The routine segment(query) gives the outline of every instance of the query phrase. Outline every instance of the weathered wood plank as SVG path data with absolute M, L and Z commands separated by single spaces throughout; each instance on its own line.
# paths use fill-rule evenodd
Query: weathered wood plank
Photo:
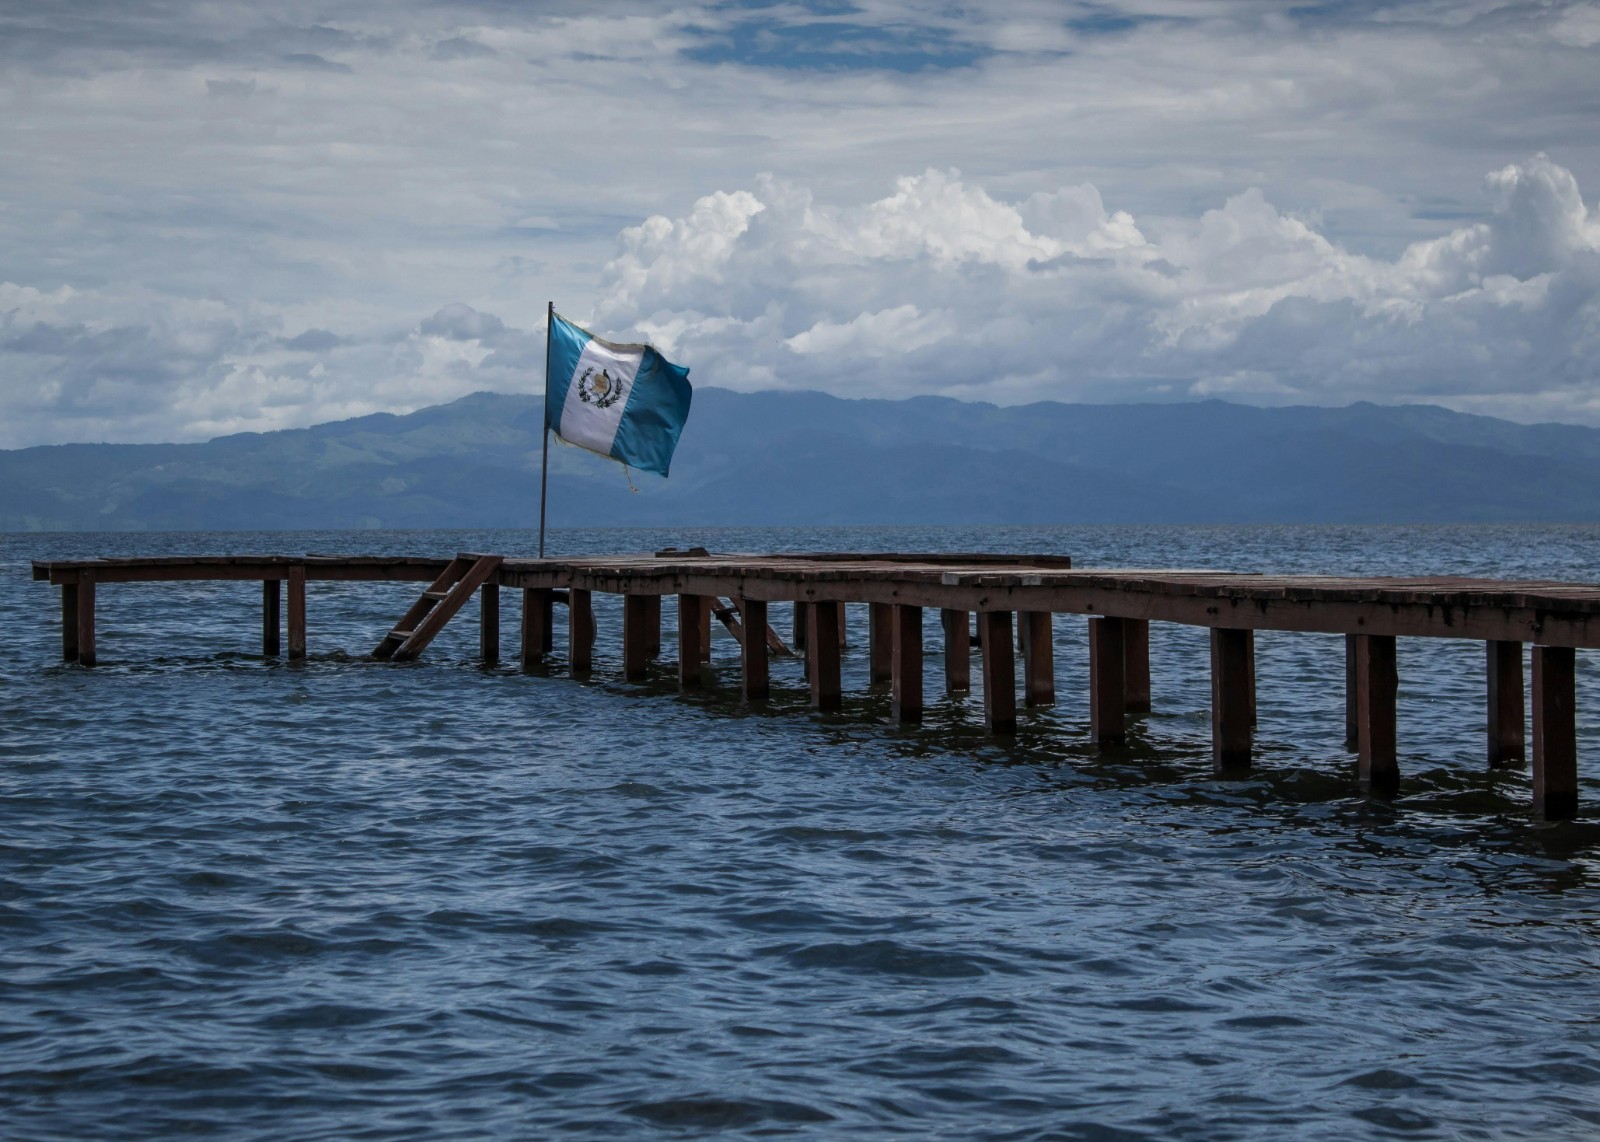
M 705 659 L 704 647 L 708 636 L 708 628 L 705 622 L 707 601 L 705 596 L 697 594 L 683 594 L 678 596 L 678 642 L 679 684 L 682 689 L 699 688 L 702 684 L 702 670 Z
M 1345 749 L 1355 751 L 1359 746 L 1359 699 L 1357 642 L 1358 634 L 1346 634 L 1344 638 L 1345 668 Z
M 894 719 L 902 724 L 919 724 L 923 717 L 923 613 L 921 607 L 898 605 L 892 608 L 890 618 L 892 707 Z
M 941 609 L 941 617 L 944 633 L 944 659 L 946 694 L 971 691 L 971 650 L 968 612 L 963 610 Z
M 1143 714 L 1151 712 L 1150 639 L 1150 624 L 1148 620 L 1125 618 L 1123 622 L 1123 638 L 1125 673 L 1126 712 L 1130 714 Z
M 631 594 L 623 596 L 623 658 L 624 678 L 628 681 L 643 681 L 647 676 L 649 663 L 654 656 L 652 646 L 659 652 L 660 630 L 660 596 Z
M 841 651 L 839 639 L 839 611 L 842 604 L 836 601 L 827 600 L 810 603 L 807 608 L 807 664 L 812 706 L 822 712 L 836 712 L 842 709 L 841 666 Z
M 1362 784 L 1378 792 L 1389 793 L 1398 787 L 1396 704 L 1398 681 L 1396 662 L 1396 640 L 1390 636 L 1361 634 L 1356 637 L 1358 772 Z
M 661 616 L 662 604 L 662 596 L 658 594 L 637 596 L 642 604 L 642 620 L 643 651 L 648 660 L 653 661 L 660 658 L 662 651 L 662 620 Z
M 1546 820 L 1569 820 L 1577 815 L 1578 786 L 1576 736 L 1575 657 L 1572 648 L 1535 646 L 1532 652 L 1533 747 L 1532 756 L 1533 812 Z
M 524 588 L 522 592 L 522 608 L 520 634 L 520 664 L 523 669 L 531 669 L 543 663 L 551 640 L 548 628 L 553 619 L 553 605 L 549 597 L 550 588 Z
M 1018 614 L 1019 642 L 1024 664 L 1024 686 L 1025 704 L 1030 707 L 1048 706 L 1055 704 L 1053 617 L 1049 612 L 1027 611 Z
M 479 588 L 480 612 L 480 657 L 483 664 L 490 665 L 497 663 L 500 657 L 500 589 L 497 583 L 488 582 Z
M 1519 765 L 1526 761 L 1523 650 L 1521 642 L 1489 641 L 1486 645 L 1487 721 L 1487 759 L 1491 768 Z
M 281 652 L 281 579 L 262 579 L 262 654 L 267 657 L 277 657 Z
M 76 575 L 71 582 L 63 582 L 60 587 L 62 650 L 63 661 L 77 661 L 79 657 L 78 630 L 78 581 Z
M 1124 619 L 1096 617 L 1089 619 L 1091 739 L 1102 749 L 1117 748 L 1126 744 L 1126 676 Z
M 1237 628 L 1212 628 L 1211 635 L 1212 744 L 1214 770 L 1219 773 L 1237 772 L 1249 768 L 1252 756 L 1251 671 L 1250 630 Z
M 768 629 L 768 605 L 766 601 L 739 598 L 737 602 L 746 636 L 740 640 L 741 652 L 741 691 L 747 701 L 764 701 L 770 696 L 769 649 L 766 639 L 749 634 Z
M 306 569 L 302 566 L 289 566 L 286 579 L 287 629 L 287 656 L 289 661 L 300 661 L 305 659 L 307 654 L 307 606 Z
M 593 650 L 597 633 L 590 591 L 575 588 L 568 591 L 568 632 L 569 650 L 568 659 L 569 669 L 575 674 L 585 674 L 593 668 Z
M 869 683 L 873 685 L 892 683 L 894 651 L 892 629 L 894 612 L 891 604 L 871 603 L 869 609 Z
M 1015 735 L 1017 729 L 1016 706 L 1016 681 L 1015 658 L 1012 640 L 1012 615 L 1010 611 L 983 611 L 980 618 L 983 629 L 984 647 L 981 658 L 986 722 L 990 733 L 1001 736 Z M 966 622 L 963 614 L 962 625 Z
M 77 650 L 77 661 L 81 666 L 92 667 L 97 663 L 96 632 L 96 584 L 97 574 L 94 570 L 85 568 L 77 574 L 76 606 L 75 623 L 76 627 L 75 642 Z

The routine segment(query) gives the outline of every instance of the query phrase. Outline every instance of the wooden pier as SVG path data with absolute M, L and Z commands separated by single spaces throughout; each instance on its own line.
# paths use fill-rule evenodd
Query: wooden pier
M 1150 709 L 1150 623 L 1176 623 L 1209 629 L 1213 762 L 1220 773 L 1249 767 L 1255 719 L 1255 630 L 1343 633 L 1346 643 L 1346 743 L 1357 752 L 1360 781 L 1381 794 L 1397 786 L 1396 639 L 1418 637 L 1468 639 L 1484 643 L 1488 765 L 1532 764 L 1534 812 L 1550 820 L 1574 817 L 1578 798 L 1574 650 L 1600 646 L 1600 586 L 1458 578 L 1342 578 L 1170 570 L 1079 570 L 1065 557 L 976 554 L 857 554 L 715 555 L 695 549 L 642 555 L 534 560 L 464 552 L 451 559 L 326 555 L 133 558 L 34 563 L 34 578 L 61 587 L 63 659 L 91 666 L 96 662 L 96 591 L 99 584 L 188 580 L 258 581 L 262 584 L 263 654 L 279 656 L 282 612 L 287 609 L 287 657 L 306 657 L 308 583 L 323 581 L 396 581 L 428 584 L 398 623 L 375 643 L 377 659 L 414 659 L 473 595 L 480 597 L 481 655 L 489 663 L 500 658 L 500 590 L 522 591 L 520 658 L 524 667 L 539 664 L 552 652 L 556 605 L 565 606 L 568 622 L 568 667 L 579 674 L 592 669 L 596 630 L 592 601 L 595 591 L 622 597 L 622 675 L 640 680 L 661 650 L 661 599 L 676 596 L 680 686 L 700 687 L 713 618 L 723 623 L 742 646 L 741 692 L 751 702 L 768 697 L 768 657 L 792 652 L 769 623 L 769 603 L 792 604 L 794 651 L 803 655 L 813 707 L 839 710 L 845 606 L 868 606 L 870 681 L 889 684 L 898 722 L 921 722 L 925 688 L 924 609 L 942 612 L 944 689 L 969 690 L 974 615 L 986 725 L 997 736 L 1016 733 L 1019 656 L 1025 705 L 1054 702 L 1053 616 L 1072 613 L 1088 617 L 1091 737 L 1103 750 L 1126 742 L 1128 718 Z M 1532 738 L 1527 749 L 1523 645 L 1531 646 Z

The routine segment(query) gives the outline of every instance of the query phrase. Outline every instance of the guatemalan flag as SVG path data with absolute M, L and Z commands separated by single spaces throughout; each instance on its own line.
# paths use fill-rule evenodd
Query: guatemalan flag
M 687 368 L 669 362 L 651 346 L 608 342 L 559 317 L 550 311 L 549 358 L 546 392 L 546 421 L 560 438 L 631 466 L 665 476 L 690 408 L 692 394 Z

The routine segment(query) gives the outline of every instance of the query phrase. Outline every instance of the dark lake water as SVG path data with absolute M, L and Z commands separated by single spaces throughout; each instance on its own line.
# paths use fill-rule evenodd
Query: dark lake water
M 1391 803 L 1362 797 L 1342 742 L 1342 641 L 1336 636 L 1261 634 L 1259 763 L 1242 781 L 1211 776 L 1205 636 L 1160 624 L 1151 632 L 1155 712 L 1137 722 L 1128 751 L 1104 758 L 1089 747 L 1083 620 L 1057 618 L 1057 707 L 1025 712 L 1014 744 L 984 736 L 981 695 L 943 697 L 930 615 L 928 724 L 912 731 L 888 724 L 888 697 L 866 687 L 864 608 L 853 609 L 843 714 L 810 714 L 797 662 L 774 662 L 774 702 L 752 711 L 737 699 L 737 646 L 718 631 L 713 690 L 680 697 L 667 660 L 647 684 L 621 683 L 618 611 L 597 597 L 600 636 L 592 679 L 478 666 L 473 607 L 414 665 L 376 664 L 364 656 L 414 597 L 415 585 L 311 585 L 309 661 L 294 665 L 261 659 L 256 585 L 110 585 L 100 589 L 100 667 L 61 665 L 55 590 L 29 581 L 28 561 L 113 553 L 533 551 L 528 532 L 0 536 L 0 1138 L 19 1140 L 201 1136 L 289 1139 L 770 1137 L 1024 1139 L 1593 1138 L 1600 1125 L 1600 781 L 1600 673 L 1591 654 L 1578 657 L 1584 820 L 1549 826 L 1530 820 L 1528 774 L 1485 770 L 1482 644 L 1416 640 L 1400 644 L 1401 791 Z M 1600 581 L 1600 527 L 1260 528 L 559 531 L 552 555 L 702 543 L 715 550 L 1012 550 L 1071 554 L 1080 564 L 1359 573 L 1460 573 Z M 506 648 L 515 648 L 516 600 L 506 598 Z

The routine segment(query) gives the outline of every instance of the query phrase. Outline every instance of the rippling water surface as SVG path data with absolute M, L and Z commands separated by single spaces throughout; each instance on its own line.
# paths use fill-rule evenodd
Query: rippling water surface
M 928 724 L 909 731 L 888 724 L 888 697 L 866 687 L 865 613 L 853 614 L 843 714 L 810 714 L 797 663 L 774 663 L 775 701 L 751 710 L 737 700 L 737 646 L 718 631 L 714 690 L 679 696 L 667 661 L 645 685 L 620 682 L 619 614 L 600 599 L 596 671 L 580 682 L 556 664 L 539 674 L 478 666 L 473 607 L 414 665 L 374 664 L 364 656 L 415 595 L 416 585 L 311 584 L 309 662 L 262 660 L 255 584 L 108 585 L 100 589 L 100 667 L 61 665 L 55 589 L 29 581 L 29 559 L 197 552 L 529 552 L 529 532 L 0 536 L 0 1136 L 10 1139 L 167 1138 L 185 1134 L 306 1139 L 785 1136 L 1023 1139 L 1590 1138 L 1600 1126 L 1600 901 L 1593 756 L 1600 748 L 1600 681 L 1592 655 L 1578 655 L 1586 821 L 1547 826 L 1528 819 L 1528 775 L 1484 769 L 1481 644 L 1401 643 L 1401 791 L 1392 803 L 1362 798 L 1342 743 L 1342 641 L 1332 636 L 1261 634 L 1259 764 L 1244 781 L 1210 775 L 1206 647 L 1200 632 L 1159 625 L 1152 634 L 1156 712 L 1138 722 L 1128 751 L 1104 758 L 1087 746 L 1086 638 L 1081 619 L 1057 619 L 1058 706 L 1025 713 L 1014 745 L 983 735 L 980 696 L 942 697 L 930 615 Z M 1368 573 L 1462 573 L 1600 580 L 1600 528 L 928 529 L 557 533 L 553 554 L 703 543 L 716 550 L 989 549 L 1070 553 L 1081 564 Z

